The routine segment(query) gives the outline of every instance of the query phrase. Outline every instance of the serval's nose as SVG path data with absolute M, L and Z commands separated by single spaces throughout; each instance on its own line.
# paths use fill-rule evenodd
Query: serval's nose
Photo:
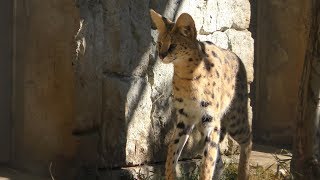
M 160 60 L 161 59 L 163 59 L 167 56 L 168 52 L 163 52 L 165 53 L 159 53 Z

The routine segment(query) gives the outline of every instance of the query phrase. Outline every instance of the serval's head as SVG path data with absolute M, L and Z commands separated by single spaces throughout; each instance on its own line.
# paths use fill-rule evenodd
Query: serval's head
M 194 20 L 190 15 L 186 13 L 182 13 L 177 19 L 176 24 L 151 9 L 150 12 L 152 20 L 159 34 L 158 37 L 157 46 L 158 54 L 160 58 L 165 63 L 169 63 L 174 62 L 177 60 L 190 57 L 190 52 L 197 47 L 197 32 L 195 26 Z

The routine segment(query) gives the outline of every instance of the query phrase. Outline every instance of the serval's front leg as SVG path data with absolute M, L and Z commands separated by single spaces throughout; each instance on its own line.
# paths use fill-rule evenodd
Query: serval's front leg
M 168 152 L 167 156 L 165 169 L 167 170 L 165 172 L 166 180 L 174 180 L 176 176 L 175 168 L 183 148 L 188 139 L 191 132 L 194 126 L 195 125 L 189 125 L 183 122 L 184 121 L 179 121 L 181 122 L 178 122 L 175 128 L 174 133 L 173 139 L 171 141 L 168 147 Z
M 213 180 L 219 180 L 224 170 L 224 166 L 221 155 L 220 149 L 220 145 L 219 143 L 218 150 L 218 154 L 215 166 L 215 169 L 213 175 Z
M 204 152 L 202 160 L 202 165 L 200 173 L 200 180 L 212 180 L 213 174 L 215 170 L 217 163 L 219 155 L 219 149 L 220 129 L 220 122 L 214 121 L 213 121 L 211 125 L 207 127 L 205 127 L 205 136 L 206 134 L 205 141 L 205 145 Z

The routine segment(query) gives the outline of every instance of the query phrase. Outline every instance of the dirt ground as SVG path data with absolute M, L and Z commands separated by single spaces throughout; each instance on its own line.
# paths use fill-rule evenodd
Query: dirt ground
M 280 160 L 288 159 L 288 156 L 280 154 L 281 150 L 279 149 L 274 148 L 265 146 L 254 146 L 251 156 L 250 161 L 250 165 L 254 167 L 255 166 L 262 166 L 263 168 L 270 169 L 275 172 L 280 169 L 281 170 L 282 169 L 280 166 L 278 170 L 279 163 L 279 159 Z M 49 180 L 52 178 L 48 177 L 39 177 L 39 176 L 9 168 L 5 166 L 0 166 L 0 180 Z M 237 160 L 238 156 L 236 155 L 229 161 L 237 162 Z M 288 169 L 290 161 L 286 161 L 286 166 Z

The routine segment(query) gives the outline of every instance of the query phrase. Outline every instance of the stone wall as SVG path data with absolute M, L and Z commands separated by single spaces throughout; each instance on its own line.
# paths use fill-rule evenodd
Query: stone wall
M 158 61 L 155 49 L 157 32 L 151 29 L 151 25 L 149 13 L 149 8 L 153 8 L 170 19 L 175 19 L 181 12 L 188 12 L 194 17 L 200 40 L 210 40 L 222 47 L 230 49 L 236 53 L 243 61 L 247 69 L 248 85 L 253 81 L 253 40 L 248 30 L 250 22 L 250 4 L 248 0 L 223 1 L 219 0 L 173 0 L 160 2 L 153 0 L 120 1 L 116 0 L 88 1 L 79 0 L 78 4 L 81 18 L 79 31 L 76 38 L 78 43 L 77 56 L 73 63 L 76 76 L 76 126 L 73 133 L 79 135 L 85 154 L 95 154 L 82 157 L 83 162 L 97 163 L 102 167 L 119 167 L 136 165 L 147 163 L 163 162 L 166 154 L 166 147 L 171 134 L 172 126 L 175 118 L 171 103 L 171 80 L 173 69 L 172 65 L 165 65 Z M 197 156 L 199 133 L 195 131 L 186 146 L 183 157 L 189 159 Z M 97 149 L 92 148 L 92 142 L 98 142 Z

